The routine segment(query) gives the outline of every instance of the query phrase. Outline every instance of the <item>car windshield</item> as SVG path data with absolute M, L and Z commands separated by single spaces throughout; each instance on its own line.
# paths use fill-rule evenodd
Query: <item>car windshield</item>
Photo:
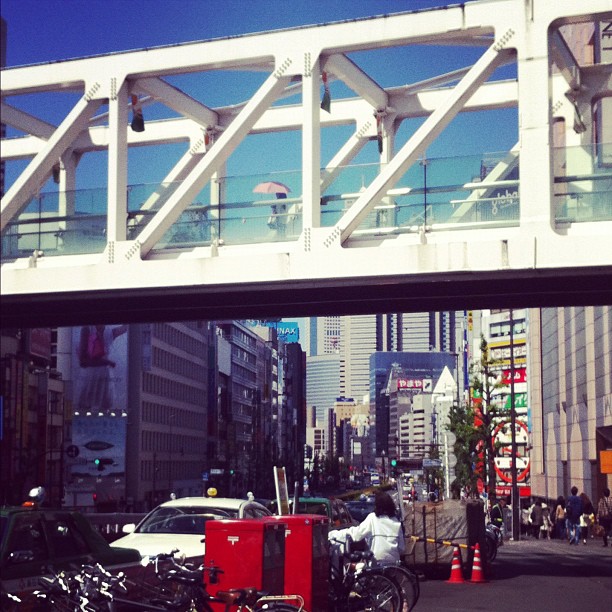
M 298 504 L 298 514 L 315 514 L 325 516 L 329 516 L 327 504 L 315 501 L 306 501 L 300 500 Z
M 329 516 L 328 507 L 326 503 L 319 500 L 308 500 L 300 499 L 298 503 L 297 514 L 315 514 L 325 516 Z M 273 513 L 277 513 L 277 501 L 271 501 L 268 506 Z M 293 513 L 293 501 L 289 501 L 290 512 Z
M 143 520 L 137 529 L 136 533 L 162 533 L 185 534 L 204 534 L 206 521 L 227 518 L 237 518 L 239 511 L 210 507 L 162 507 L 155 510 Z
M 353 519 L 361 523 L 367 516 L 369 514 L 374 511 L 374 503 L 364 502 L 347 502 L 347 508 Z

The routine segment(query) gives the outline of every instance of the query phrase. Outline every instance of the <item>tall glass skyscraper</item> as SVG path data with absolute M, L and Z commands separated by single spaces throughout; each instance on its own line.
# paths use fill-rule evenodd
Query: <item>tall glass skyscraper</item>
M 352 398 L 358 403 L 371 394 L 370 381 L 370 357 L 374 352 L 405 351 L 463 353 L 466 315 L 464 311 L 362 315 L 341 317 L 335 316 L 306 319 L 302 337 L 306 338 L 307 368 L 308 374 L 307 405 L 317 407 L 317 419 L 322 420 L 327 410 L 334 406 L 329 401 L 338 397 Z M 326 360 L 320 358 L 326 355 L 336 355 L 337 361 L 330 358 Z M 460 358 L 459 363 L 460 370 L 464 362 Z

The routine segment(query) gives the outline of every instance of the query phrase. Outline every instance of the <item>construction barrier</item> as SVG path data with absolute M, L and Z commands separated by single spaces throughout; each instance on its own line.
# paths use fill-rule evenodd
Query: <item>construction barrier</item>
M 466 544 L 454 542 L 446 540 L 427 538 L 416 536 L 407 536 L 407 539 L 411 540 L 415 542 L 424 542 L 436 544 L 461 548 L 466 549 L 474 550 L 476 546 L 471 546 Z

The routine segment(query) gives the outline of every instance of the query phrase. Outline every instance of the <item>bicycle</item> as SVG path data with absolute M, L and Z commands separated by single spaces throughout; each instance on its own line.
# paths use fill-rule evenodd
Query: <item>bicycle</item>
M 34 592 L 35 597 L 42 602 L 46 602 L 46 607 L 55 611 L 62 612 L 112 612 L 113 590 L 120 589 L 124 579 L 124 575 L 120 574 L 116 576 L 111 575 L 99 565 L 93 566 L 84 565 L 79 571 L 62 571 L 58 573 L 50 567 L 51 577 L 44 576 L 39 579 L 40 589 Z
M 162 582 L 177 582 L 181 585 L 182 597 L 190 600 L 198 611 L 213 612 L 210 603 L 215 602 L 225 605 L 225 612 L 235 609 L 241 612 L 254 612 L 258 610 L 273 610 L 279 612 L 291 612 L 303 610 L 304 600 L 300 595 L 270 595 L 264 591 L 260 591 L 254 588 L 243 588 L 218 591 L 214 596 L 207 592 L 205 577 L 207 572 L 209 575 L 208 584 L 216 584 L 218 580 L 218 575 L 224 571 L 215 566 L 201 566 L 197 569 L 193 570 L 177 562 L 172 553 L 168 555 L 161 555 L 155 560 L 166 559 L 170 562 L 171 567 L 160 570 L 158 565 L 156 565 L 156 573 Z M 289 601 L 296 601 L 298 605 L 287 603 Z
M 177 560 L 172 552 L 146 559 L 146 564 L 154 563 L 156 577 L 160 580 L 158 585 L 138 584 L 130 580 L 122 573 L 113 575 L 98 564 L 94 566 L 84 566 L 78 571 L 54 573 L 51 578 L 43 577 L 40 581 L 42 590 L 35 592 L 38 598 L 45 601 L 47 609 L 62 612 L 124 612 L 141 610 L 149 612 L 214 612 L 210 604 L 214 602 L 225 606 L 225 611 L 254 612 L 258 610 L 268 610 L 278 612 L 300 612 L 303 608 L 303 599 L 298 595 L 271 596 L 255 589 L 237 589 L 219 592 L 213 596 L 207 592 L 203 574 L 210 573 L 209 583 L 215 583 L 222 570 L 213 566 L 194 569 Z M 135 593 L 128 594 L 128 585 L 132 586 Z M 298 606 L 287 603 L 288 600 L 298 602 Z
M 420 595 L 420 584 L 417 574 L 408 569 L 399 562 L 398 563 L 389 565 L 381 564 L 377 565 L 385 575 L 389 577 L 398 585 L 402 601 L 401 612 L 410 612 L 416 604 Z
M 399 585 L 389 576 L 385 574 L 382 568 L 371 564 L 373 557 L 372 551 L 351 551 L 351 540 L 347 537 L 346 541 L 332 540 L 330 571 L 330 607 L 335 612 L 369 612 L 373 611 L 398 612 L 402 610 L 402 598 Z
M 18 609 L 21 603 L 21 599 L 16 595 L 5 590 L 4 586 L 0 583 L 0 609 L 6 612 L 11 612 Z

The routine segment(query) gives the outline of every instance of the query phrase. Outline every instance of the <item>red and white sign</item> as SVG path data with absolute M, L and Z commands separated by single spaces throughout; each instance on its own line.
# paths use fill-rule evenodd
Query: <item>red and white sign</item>
M 397 390 L 412 389 L 423 389 L 423 380 L 419 379 L 397 379 Z
M 527 383 L 526 368 L 514 368 L 514 383 Z M 506 385 L 511 384 L 511 369 L 505 369 L 502 373 L 502 383 Z
M 494 460 L 496 472 L 503 482 L 512 483 L 512 478 L 511 472 L 512 464 L 511 431 L 511 424 L 508 422 L 502 422 L 498 424 L 493 433 L 493 442 L 502 445 L 497 454 Z M 517 451 L 515 459 L 517 474 L 517 482 L 525 482 L 529 473 L 530 467 L 530 462 L 526 450 L 528 444 L 529 436 L 527 424 L 524 421 L 516 420 L 516 432 L 515 436 L 517 444 Z

